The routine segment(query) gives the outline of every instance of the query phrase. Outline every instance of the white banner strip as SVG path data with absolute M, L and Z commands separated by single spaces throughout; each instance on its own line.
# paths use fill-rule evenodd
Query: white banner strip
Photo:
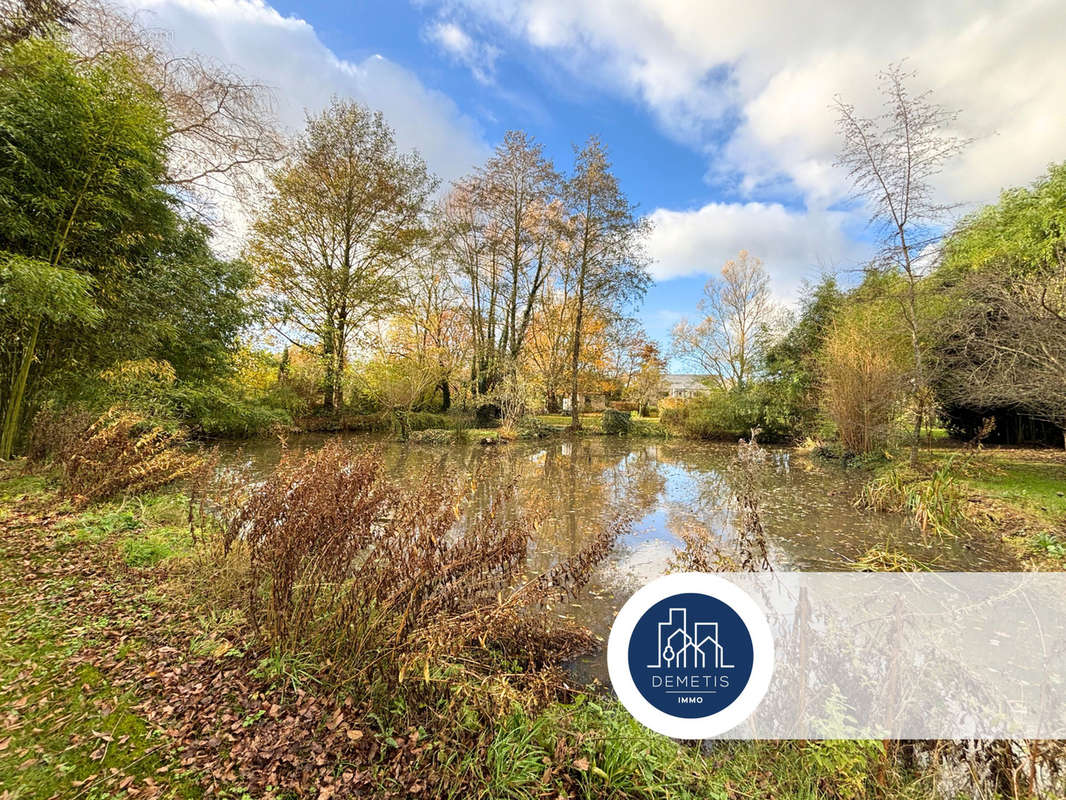
M 753 573 L 721 575 L 746 591 L 764 611 L 770 623 L 775 647 L 774 673 L 767 694 L 751 716 L 721 738 L 943 739 L 1066 738 L 1066 573 Z

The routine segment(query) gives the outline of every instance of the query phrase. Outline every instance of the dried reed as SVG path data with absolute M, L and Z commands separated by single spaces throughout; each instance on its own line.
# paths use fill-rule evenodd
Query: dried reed
M 337 665 L 347 677 L 392 681 L 419 668 L 428 679 L 430 665 L 451 658 L 473 666 L 487 653 L 522 659 L 529 667 L 541 667 L 593 644 L 592 634 L 546 613 L 549 599 L 574 592 L 587 581 L 625 523 L 619 520 L 578 554 L 539 576 L 525 576 L 528 547 L 541 515 L 518 512 L 513 483 L 478 505 L 471 502 L 482 476 L 429 475 L 400 485 L 386 475 L 379 453 L 332 443 L 306 455 L 286 453 L 274 473 L 257 489 L 232 522 L 228 538 L 246 541 L 250 555 L 249 618 L 263 640 L 282 652 L 313 652 L 322 663 Z

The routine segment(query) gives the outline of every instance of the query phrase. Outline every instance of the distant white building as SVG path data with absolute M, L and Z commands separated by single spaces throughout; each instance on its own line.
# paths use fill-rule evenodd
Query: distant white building
M 661 388 L 661 397 L 666 397 L 682 399 L 687 399 L 708 393 L 709 389 L 707 383 L 710 376 L 697 374 L 667 374 L 662 377 Z

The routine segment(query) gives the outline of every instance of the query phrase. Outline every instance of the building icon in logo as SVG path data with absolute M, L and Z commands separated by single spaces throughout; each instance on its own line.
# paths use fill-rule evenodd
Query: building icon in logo
M 649 669 L 703 668 L 712 667 L 716 669 L 732 669 L 734 665 L 724 663 L 724 649 L 718 641 L 718 622 L 695 622 L 690 632 L 687 622 L 687 608 L 669 608 L 669 620 L 657 624 L 658 636 L 657 663 L 647 665 Z M 708 655 L 713 657 L 708 665 Z

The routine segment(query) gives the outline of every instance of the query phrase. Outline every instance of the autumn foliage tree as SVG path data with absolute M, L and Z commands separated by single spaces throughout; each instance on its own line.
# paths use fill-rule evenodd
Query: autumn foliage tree
M 567 181 L 565 191 L 568 217 L 565 257 L 573 276 L 575 309 L 570 347 L 570 376 L 571 428 L 580 429 L 578 385 L 585 317 L 589 306 L 616 308 L 643 296 L 650 281 L 644 244 L 650 229 L 650 221 L 637 215 L 636 209 L 621 190 L 617 178 L 612 172 L 606 149 L 599 139 L 592 136 L 577 153 L 573 173 Z
M 412 242 L 420 238 L 425 202 L 435 183 L 418 154 L 397 152 L 393 133 L 381 116 L 356 103 L 336 100 L 322 113 L 310 117 L 290 159 L 271 176 L 273 191 L 253 224 L 247 255 L 260 270 L 263 290 L 272 308 L 272 325 L 292 342 L 311 339 L 324 362 L 323 407 L 329 411 L 342 404 L 342 377 L 353 337 L 364 325 L 393 311 L 400 293 L 400 279 Z
M 506 374 L 514 376 L 527 341 L 536 305 L 553 271 L 557 225 L 560 211 L 556 197 L 558 177 L 552 162 L 544 156 L 542 146 L 522 131 L 509 131 L 488 162 L 473 174 L 458 182 L 442 205 L 436 221 L 448 263 L 460 277 L 460 288 L 466 301 L 472 336 L 471 380 L 478 394 L 490 393 Z

